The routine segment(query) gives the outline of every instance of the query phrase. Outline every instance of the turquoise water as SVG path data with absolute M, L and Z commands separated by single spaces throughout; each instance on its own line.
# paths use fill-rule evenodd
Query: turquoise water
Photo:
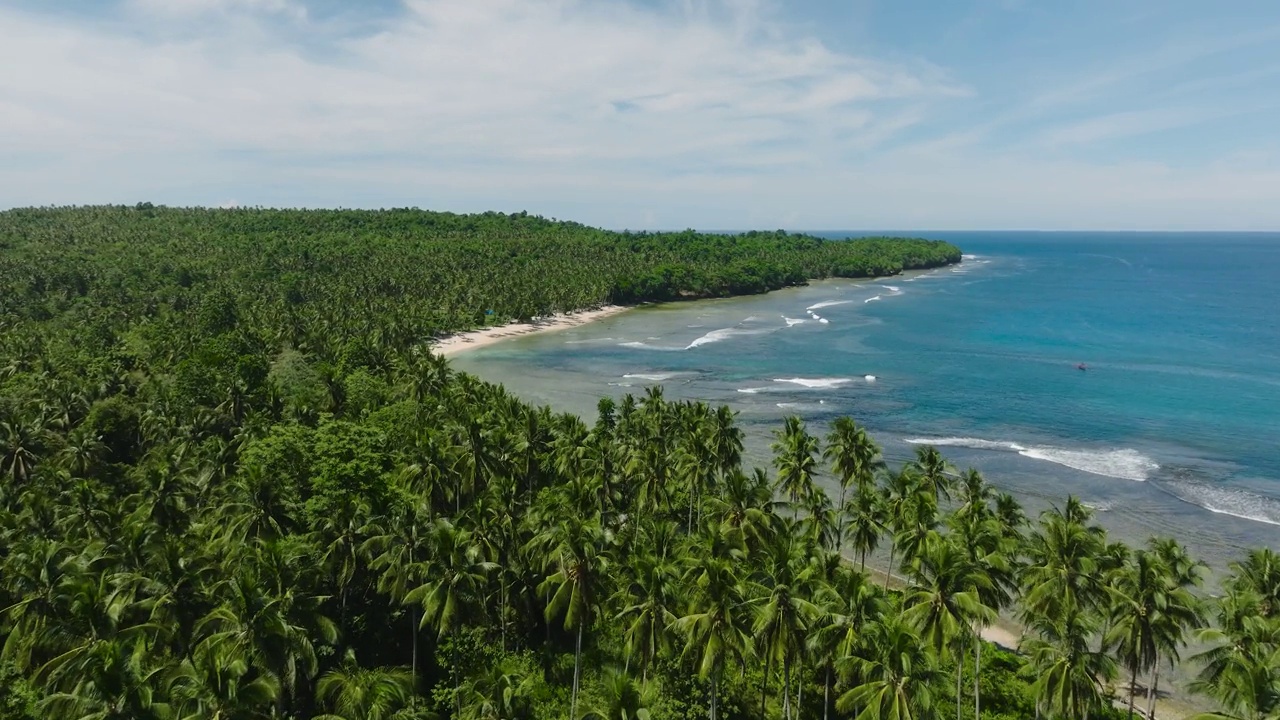
M 1234 557 L 1245 547 L 1280 543 L 1280 234 L 929 233 L 960 245 L 967 254 L 961 266 L 877 281 L 826 281 L 757 297 L 641 308 L 582 328 L 510 341 L 458 357 L 454 363 L 531 399 L 592 416 L 597 396 L 641 393 L 646 385 L 662 384 L 668 396 L 734 405 L 749 435 L 753 461 L 766 463 L 768 435 L 786 414 L 800 414 L 819 433 L 833 417 L 849 414 L 870 428 L 892 459 L 906 459 L 917 442 L 940 444 L 957 465 L 976 467 L 1035 510 L 1072 492 L 1097 509 L 1103 523 L 1130 542 L 1155 534 L 1175 535 L 1216 565 Z

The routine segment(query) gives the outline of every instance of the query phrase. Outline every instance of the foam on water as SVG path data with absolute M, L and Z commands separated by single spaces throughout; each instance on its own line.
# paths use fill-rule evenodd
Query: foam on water
M 638 341 L 619 343 L 619 347 L 624 347 L 648 350 L 661 351 L 682 351 L 688 349 L 685 347 L 677 347 L 657 346 Z
M 825 318 L 820 318 L 819 317 L 818 322 L 824 324 L 829 324 L 829 320 Z
M 686 349 L 693 349 L 704 345 L 722 341 L 736 335 L 749 334 L 755 334 L 759 331 L 746 331 L 736 328 L 724 328 L 712 331 L 690 342 Z
M 764 387 L 750 387 L 748 388 L 739 388 L 736 390 L 738 393 L 751 394 L 757 394 L 761 392 L 765 392 L 770 390 L 772 388 Z
M 1141 482 L 1147 480 L 1160 466 L 1150 458 L 1133 449 L 1099 450 L 1078 450 L 1044 446 L 1025 446 L 1009 441 L 997 441 L 964 437 L 942 438 L 910 438 L 905 441 L 912 444 L 924 444 L 938 446 L 956 446 L 977 449 L 1016 452 L 1023 457 L 1049 462 L 1096 475 Z
M 865 300 L 864 299 L 864 304 L 869 303 L 874 301 L 878 301 L 882 299 L 880 295 L 877 295 L 872 297 Z
M 894 294 L 901 294 L 901 290 L 899 286 L 885 285 L 879 286 L 888 290 Z
M 1159 469 L 1159 465 L 1136 450 L 1126 449 L 1103 451 L 1073 450 L 1045 447 L 1035 447 L 1018 452 L 1025 457 L 1052 462 L 1085 472 L 1105 476 L 1142 482 L 1147 480 L 1152 472 Z
M 669 373 L 657 373 L 653 374 L 637 373 L 632 374 L 624 374 L 623 379 L 637 379 L 649 381 L 658 382 L 669 379 L 676 375 Z
M 1193 482 L 1175 482 L 1169 484 L 1169 488 L 1179 499 L 1218 514 L 1228 515 L 1242 519 L 1280 526 L 1280 500 L 1259 495 L 1238 489 Z
M 830 300 L 828 301 L 823 301 L 807 307 L 806 310 L 811 311 L 818 309 L 852 303 L 852 300 Z
M 773 382 L 782 383 L 789 383 L 812 389 L 826 389 L 839 387 L 850 382 L 850 378 L 777 378 Z
M 783 318 L 787 325 L 789 327 L 807 322 L 807 320 L 803 319 L 799 319 L 789 318 L 783 315 Z

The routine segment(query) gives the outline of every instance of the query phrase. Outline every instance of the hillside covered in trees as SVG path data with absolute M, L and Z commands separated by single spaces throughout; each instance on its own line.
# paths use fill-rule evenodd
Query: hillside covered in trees
M 432 335 L 491 321 L 620 302 L 755 292 L 828 275 L 879 274 L 958 260 L 957 248 L 921 240 L 829 242 L 793 235 L 620 234 L 522 216 L 343 211 L 183 210 L 143 207 L 0 212 L 0 718 L 636 719 L 753 718 L 1108 718 L 1132 713 L 1113 704 L 1134 677 L 1151 686 L 1196 632 L 1210 650 L 1192 661 L 1204 670 L 1195 688 L 1218 701 L 1231 718 L 1274 719 L 1280 711 L 1280 557 L 1265 549 L 1241 559 L 1216 601 L 1201 600 L 1199 564 L 1168 538 L 1137 549 L 1113 542 L 1074 498 L 1034 520 L 975 472 L 959 472 L 929 447 L 904 467 L 886 467 L 873 441 L 851 419 L 813 430 L 794 417 L 778 429 L 771 469 L 743 467 L 741 432 L 730 409 L 665 400 L 657 387 L 584 418 L 526 405 L 496 386 L 456 372 L 425 348 Z M 977 631 L 1003 610 L 1018 615 L 1029 630 L 1018 655 L 978 641 Z M 867 552 L 888 547 L 903 589 L 862 566 Z M 814 484 L 819 471 L 839 479 L 835 498 Z

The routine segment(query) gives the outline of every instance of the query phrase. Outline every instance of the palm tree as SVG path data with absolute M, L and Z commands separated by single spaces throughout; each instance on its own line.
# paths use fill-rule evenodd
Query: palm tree
M 317 599 L 287 591 L 278 593 L 255 576 L 246 574 L 224 581 L 219 588 L 223 602 L 197 624 L 195 633 L 203 638 L 197 652 L 207 653 L 214 663 L 225 665 L 244 663 L 272 676 L 285 690 L 278 702 L 293 701 L 299 696 L 299 683 L 315 676 L 318 665 L 313 639 L 328 643 L 336 642 L 337 630 L 333 623 L 317 612 Z M 263 567 L 263 574 L 276 574 L 270 567 Z M 311 626 L 302 625 L 305 619 Z
M 1148 701 L 1146 717 L 1153 718 L 1159 684 L 1160 656 L 1167 658 L 1171 666 L 1180 661 L 1180 650 L 1186 643 L 1186 636 L 1189 631 L 1202 625 L 1204 618 L 1202 605 L 1190 590 L 1201 585 L 1204 564 L 1190 557 L 1185 548 L 1172 539 L 1152 538 L 1149 542 L 1150 551 L 1160 560 L 1160 571 L 1166 586 L 1164 594 L 1167 603 L 1157 623 L 1158 634 L 1157 660 L 1153 667 L 1153 679 L 1148 691 Z
M 403 603 L 419 606 L 422 612 L 419 628 L 434 628 L 438 641 L 454 634 L 460 629 L 467 618 L 475 618 L 483 610 L 484 590 L 488 575 L 494 568 L 494 564 L 484 559 L 480 547 L 473 542 L 471 532 L 455 527 L 449 520 L 439 519 L 430 528 L 431 558 L 422 564 L 416 575 L 426 579 L 424 583 L 409 591 L 404 597 Z M 453 661 L 455 697 L 462 679 L 458 677 L 457 654 L 455 647 Z
M 775 660 L 782 664 L 784 678 L 782 703 L 784 720 L 789 720 L 791 716 L 790 690 L 792 666 L 797 656 L 803 649 L 810 621 L 818 614 L 818 609 L 810 599 L 820 580 L 814 573 L 814 566 L 808 562 L 808 550 L 793 532 L 784 532 L 778 536 L 776 544 L 770 548 L 765 567 L 756 580 L 751 583 L 749 592 L 754 596 L 752 603 L 755 614 L 753 629 L 757 642 L 757 655 L 766 659 L 765 685 L 768 683 L 768 668 Z
M 981 477 L 972 471 L 965 476 L 966 496 L 971 499 L 966 503 L 967 511 L 954 513 L 948 518 L 952 533 L 951 537 L 966 554 L 969 562 L 976 574 L 987 580 L 972 587 L 984 605 L 997 612 L 1008 605 L 1017 587 L 1015 570 L 1009 556 L 1017 545 L 1003 532 L 1002 523 L 985 506 L 984 502 L 972 498 L 988 495 L 972 486 L 975 478 L 981 483 Z M 975 717 L 981 717 L 981 699 L 979 682 L 981 671 L 982 632 L 990 618 L 974 618 L 974 695 Z
M 547 575 L 537 589 L 546 599 L 545 616 L 548 623 L 557 617 L 563 617 L 563 628 L 575 634 L 575 662 L 570 717 L 577 717 L 577 703 L 580 685 L 583 636 L 603 598 L 606 585 L 606 572 L 609 565 L 608 537 L 595 519 L 585 520 L 570 516 L 531 541 L 531 547 L 544 549 L 542 565 Z
M 1255 593 L 1259 600 L 1258 612 L 1265 618 L 1280 617 L 1280 553 L 1268 548 L 1250 550 L 1244 562 L 1232 563 L 1230 567 L 1233 573 L 1230 585 L 1232 589 L 1242 590 Z
M 1026 590 L 1022 598 L 1024 609 L 1032 617 L 1065 617 L 1078 610 L 1087 611 L 1098 608 L 1106 596 L 1101 576 L 1101 557 L 1106 546 L 1101 528 L 1084 524 L 1088 518 L 1087 511 L 1069 496 L 1065 512 L 1056 508 L 1045 513 L 1038 528 L 1031 534 L 1026 545 L 1027 563 L 1023 569 L 1020 583 Z
M 778 491 L 787 495 L 792 505 L 794 517 L 798 517 L 798 509 L 816 491 L 813 480 L 816 468 L 816 456 L 819 447 L 817 438 L 809 435 L 801 419 L 796 416 L 788 416 L 784 422 L 784 428 L 776 433 L 777 440 L 771 446 L 774 453 L 773 463 L 778 472 L 776 487 Z
M 743 661 L 751 645 L 750 634 L 750 610 L 743 595 L 742 586 L 734 572 L 732 561 L 705 552 L 689 569 L 685 578 L 692 591 L 688 613 L 676 621 L 674 628 L 684 635 L 686 641 L 682 657 L 696 664 L 699 677 L 710 682 L 709 719 L 718 720 L 718 686 L 726 661 L 732 659 Z
M 953 645 L 957 648 L 956 676 L 957 716 L 960 712 L 964 643 L 968 638 L 971 625 L 981 626 L 994 620 L 996 611 L 984 603 L 983 591 L 991 589 L 991 580 L 971 560 L 966 551 L 952 540 L 935 534 L 925 541 L 923 549 L 911 561 L 909 570 L 913 585 L 907 594 L 904 604 L 903 619 L 917 629 L 923 641 L 941 657 L 947 647 Z
M 462 698 L 460 720 L 518 720 L 529 717 L 533 682 L 534 678 L 517 663 L 509 659 L 486 668 L 482 672 L 469 678 L 461 690 Z
M 896 535 L 908 527 L 915 512 L 919 496 L 917 475 L 910 465 L 905 465 L 897 472 L 889 475 L 887 487 L 886 514 L 890 540 L 890 557 L 885 572 L 885 581 L 884 586 L 887 591 L 894 567 L 894 561 L 897 548 Z
M 935 503 L 942 499 L 950 499 L 950 490 L 955 469 L 934 446 L 925 445 L 916 448 L 916 457 L 911 464 L 918 474 L 920 483 L 932 496 Z
M 774 496 L 767 476 L 763 470 L 756 469 L 750 476 L 736 469 L 726 476 L 724 486 L 719 496 L 710 498 L 709 505 L 719 523 L 719 532 L 734 544 L 740 544 L 750 552 L 754 552 L 768 545 L 777 532 L 780 519 L 774 512 Z
M 646 680 L 649 667 L 660 655 L 669 652 L 671 645 L 671 629 L 676 619 L 676 603 L 679 597 L 677 567 L 671 558 L 643 552 L 632 558 L 625 571 L 628 578 L 615 596 L 615 602 L 623 608 L 614 618 L 626 623 L 624 634 L 628 667 L 633 657 L 638 658 L 642 681 Z
M 316 694 L 318 703 L 328 709 L 329 713 L 316 716 L 315 720 L 389 720 L 400 710 L 408 706 L 413 692 L 414 678 L 409 670 L 402 668 L 384 668 L 368 669 L 356 665 L 353 658 L 349 658 L 347 663 L 322 675 L 317 683 Z
M 608 668 L 604 672 L 600 682 L 601 697 L 595 706 L 590 709 L 582 716 L 582 720 L 648 720 L 650 713 L 649 709 L 657 702 L 660 694 L 657 686 L 643 683 L 638 684 L 627 673 L 616 668 Z
M 819 660 L 825 672 L 824 685 L 824 720 L 828 718 L 834 669 L 838 661 L 855 653 L 861 646 L 864 627 L 871 622 L 878 621 L 887 610 L 888 604 L 882 592 L 864 573 L 838 566 L 827 583 L 823 583 L 814 594 L 814 603 L 820 613 L 813 623 L 805 645 L 812 657 Z
M 865 572 L 867 554 L 875 551 L 886 528 L 888 517 L 882 496 L 872 488 L 859 489 L 843 508 L 842 522 L 853 549 L 858 553 L 861 570 Z
M 1197 633 L 1198 642 L 1209 645 L 1209 649 L 1197 655 L 1194 660 L 1203 667 L 1190 687 L 1191 691 L 1211 695 L 1226 709 L 1226 713 L 1201 716 L 1206 719 L 1273 720 L 1280 716 L 1280 620 L 1264 613 L 1274 613 L 1274 606 L 1253 588 L 1261 575 L 1256 570 L 1267 563 L 1257 563 L 1252 556 L 1245 562 L 1231 565 L 1236 573 L 1224 583 L 1227 593 L 1219 599 L 1216 626 Z
M 841 667 L 854 686 L 837 700 L 836 709 L 843 713 L 854 713 L 857 720 L 929 720 L 933 718 L 933 687 L 939 676 L 934 657 L 919 640 L 914 629 L 901 617 L 886 616 L 865 628 L 865 652 L 846 658 Z
M 869 492 L 876 476 L 885 466 L 880 454 L 880 449 L 861 427 L 848 417 L 839 417 L 832 424 L 832 428 L 827 438 L 827 445 L 823 452 L 823 457 L 832 463 L 832 469 L 840 482 L 841 492 L 837 507 L 843 509 L 846 505 L 846 495 L 850 485 L 857 485 L 856 493 Z M 845 525 L 842 519 L 837 537 L 839 545 L 843 544 Z
M 1134 552 L 1131 563 L 1115 574 L 1106 588 L 1111 595 L 1111 626 L 1104 639 L 1104 649 L 1115 649 L 1130 674 L 1128 713 L 1132 719 L 1136 694 L 1137 673 L 1149 671 L 1157 661 L 1160 616 L 1167 603 L 1165 578 L 1160 575 L 1161 568 L 1157 558 L 1142 550 Z
M 1104 653 L 1090 649 L 1088 640 L 1098 628 L 1086 620 L 1078 608 L 1069 605 L 1068 613 L 1060 619 L 1036 618 L 1032 625 L 1040 637 L 1025 637 L 1020 647 L 1028 656 L 1037 678 L 1032 687 L 1036 695 L 1037 710 L 1047 711 L 1051 720 L 1088 720 L 1089 715 L 1104 706 L 1103 686 L 1115 677 L 1116 669 L 1114 661 Z

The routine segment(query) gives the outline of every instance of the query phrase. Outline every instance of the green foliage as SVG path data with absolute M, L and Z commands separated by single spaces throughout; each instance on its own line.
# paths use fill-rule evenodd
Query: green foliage
M 0 720 L 37 720 L 38 716 L 36 707 L 38 696 L 24 675 L 10 663 L 1 663 L 0 668 Z
M 141 205 L 0 212 L 0 561 L 0 717 L 241 718 L 669 719 L 907 717 L 1109 717 L 1116 660 L 1142 675 L 1177 657 L 1198 617 L 1196 565 L 1176 543 L 1161 540 L 1139 554 L 1108 540 L 1076 499 L 1029 524 L 1012 498 L 994 493 L 976 471 L 958 478 L 935 450 L 890 473 L 866 431 L 845 419 L 823 437 L 792 418 L 778 432 L 772 473 L 742 465 L 742 434 L 730 409 L 664 399 L 660 390 L 600 405 L 596 424 L 523 404 L 498 386 L 456 373 L 424 347 L 435 336 L 481 324 L 600 305 L 759 292 L 824 276 L 884 274 L 958 261 L 958 248 L 922 240 L 826 241 L 790 234 L 615 233 L 527 216 L 352 211 L 184 210 Z M 1280 631 L 1280 562 L 1261 550 L 1233 570 L 1198 686 L 1242 718 L 1274 717 Z M 983 647 L 980 668 L 972 633 L 1000 611 L 1016 611 L 1030 628 L 1023 657 Z M 907 589 L 896 593 L 841 558 L 886 544 Z M 821 459 L 839 475 L 842 497 L 834 504 L 816 481 Z

